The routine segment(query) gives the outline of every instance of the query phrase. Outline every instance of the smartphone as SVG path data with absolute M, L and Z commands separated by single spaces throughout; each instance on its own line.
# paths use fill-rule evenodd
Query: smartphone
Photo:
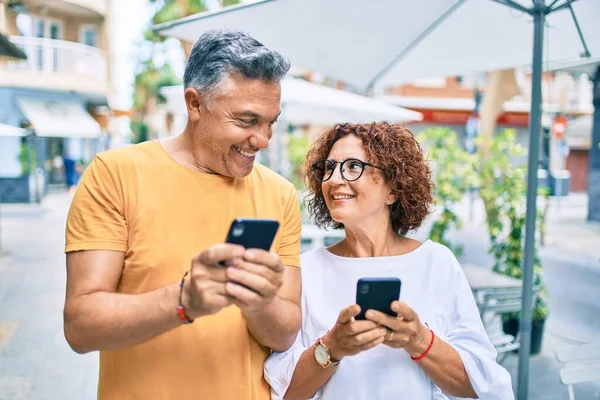
M 357 320 L 364 320 L 366 311 L 370 309 L 379 311 L 392 316 L 398 316 L 390 307 L 392 302 L 399 299 L 401 286 L 401 280 L 397 278 L 362 278 L 357 281 L 356 298 L 356 303 L 361 307 L 361 311 L 359 315 L 354 318 Z
M 269 251 L 272 245 L 279 228 L 279 222 L 275 220 L 269 219 L 243 218 L 237 218 L 232 222 L 226 238 L 226 243 L 237 244 L 249 249 L 254 248 Z M 218 263 L 223 266 L 224 262 Z

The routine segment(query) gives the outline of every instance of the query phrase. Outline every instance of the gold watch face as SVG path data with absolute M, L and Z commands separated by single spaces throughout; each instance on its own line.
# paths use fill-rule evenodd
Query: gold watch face
M 316 359 L 319 364 L 323 366 L 327 364 L 330 359 L 330 356 L 328 352 L 324 346 L 320 344 L 317 344 L 315 348 L 314 354 Z

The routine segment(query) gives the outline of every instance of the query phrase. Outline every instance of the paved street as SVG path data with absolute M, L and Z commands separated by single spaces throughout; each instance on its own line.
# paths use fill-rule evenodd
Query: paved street
M 0 400 L 43 399 L 94 399 L 97 376 L 97 354 L 81 356 L 71 351 L 65 341 L 62 331 L 62 308 L 65 282 L 63 244 L 64 221 L 69 200 L 65 194 L 49 195 L 43 205 L 2 205 L 0 220 L 2 232 L 2 255 L 0 259 Z M 594 230 L 581 221 L 581 204 L 561 204 L 561 209 L 571 214 L 569 229 L 559 217 L 552 217 L 546 242 L 553 245 L 542 250 L 551 314 L 547 327 L 542 354 L 531 358 L 530 399 L 567 399 L 567 389 L 559 382 L 558 365 L 554 359 L 553 349 L 560 346 L 600 340 L 600 257 L 596 256 L 592 245 Z M 466 245 L 464 261 L 489 266 L 485 231 L 476 212 L 475 217 L 461 232 L 451 234 L 451 238 Z M 600 383 L 576 385 L 577 399 L 600 399 Z M 516 376 L 517 357 L 511 354 L 504 365 Z M 559 242 L 579 242 L 579 248 Z M 424 229 L 417 236 L 426 234 Z
M 62 328 L 62 309 L 64 297 L 65 271 L 63 248 L 64 240 L 64 224 L 69 198 L 63 196 L 49 196 L 42 207 L 34 205 L 2 205 L 1 227 L 2 231 L 2 256 L 0 260 L 0 400 L 78 400 L 95 398 L 95 388 L 97 380 L 97 354 L 81 356 L 71 351 L 64 338 Z

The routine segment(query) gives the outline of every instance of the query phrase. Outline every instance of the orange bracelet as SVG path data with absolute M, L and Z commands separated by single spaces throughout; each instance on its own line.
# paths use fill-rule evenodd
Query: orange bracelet
M 431 349 L 433 345 L 435 337 L 435 336 L 434 332 L 430 329 L 429 329 L 431 333 L 432 337 L 431 336 L 431 341 L 429 345 L 425 351 L 419 356 L 417 357 L 412 357 L 411 355 L 411 359 L 415 361 L 418 361 L 424 358 Z

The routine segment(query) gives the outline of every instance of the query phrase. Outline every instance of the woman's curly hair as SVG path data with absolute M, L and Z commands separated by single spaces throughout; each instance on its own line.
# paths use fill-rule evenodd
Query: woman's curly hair
M 339 124 L 322 134 L 311 147 L 304 162 L 304 170 L 309 192 L 306 198 L 308 210 L 318 227 L 340 229 L 344 225 L 333 220 L 326 205 L 320 182 L 313 175 L 312 164 L 320 160 L 326 159 L 335 142 L 348 135 L 355 135 L 361 139 L 367 156 L 367 162 L 380 167 L 385 181 L 391 188 L 394 195 L 398 196 L 398 200 L 391 205 L 390 219 L 393 229 L 403 235 L 421 226 L 429 212 L 429 208 L 433 201 L 432 195 L 433 183 L 431 179 L 431 170 L 415 137 L 408 129 L 399 124 L 391 124 L 384 122 L 376 122 L 369 124 Z

